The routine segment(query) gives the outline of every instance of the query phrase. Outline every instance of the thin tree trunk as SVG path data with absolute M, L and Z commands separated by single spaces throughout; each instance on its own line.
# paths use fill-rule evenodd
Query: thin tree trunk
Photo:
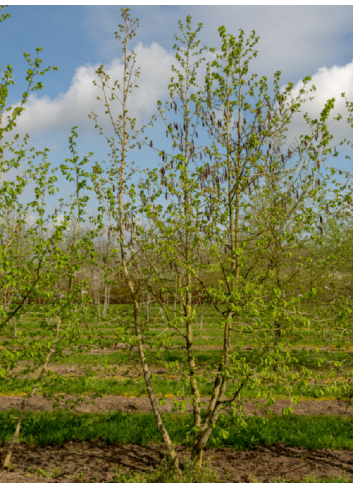
M 106 316 L 108 307 L 109 295 L 109 290 L 107 285 L 105 283 L 104 296 L 104 304 L 102 316 L 104 318 Z
M 148 294 L 143 294 L 143 304 L 142 302 L 143 308 L 143 313 L 146 317 L 147 315 L 147 306 Z
M 223 354 L 219 366 L 219 370 L 215 380 L 211 399 L 208 408 L 205 419 L 199 423 L 200 431 L 196 433 L 194 437 L 191 458 L 195 466 L 199 467 L 202 465 L 203 451 L 215 424 L 216 424 L 221 408 L 224 405 L 219 401 L 222 399 L 226 389 L 227 383 L 224 373 L 229 363 L 230 347 L 231 328 L 233 313 L 229 312 L 225 326 L 224 335 Z M 240 191 L 237 187 L 235 194 L 235 199 L 232 198 L 232 190 L 233 170 L 231 162 L 231 150 L 229 129 L 231 118 L 229 96 L 230 98 L 230 77 L 227 73 L 227 94 L 226 103 L 227 125 L 227 156 L 228 178 L 228 204 L 229 214 L 232 256 L 236 256 L 232 264 L 232 270 L 235 283 L 239 281 L 240 275 L 240 261 L 236 252 L 239 248 L 240 238 L 240 230 L 239 226 L 240 214 Z M 241 140 L 241 83 L 239 89 L 238 120 L 238 142 L 236 150 L 236 163 L 235 167 L 236 175 L 236 181 L 240 181 L 241 161 L 241 153 L 242 149 Z M 239 71 L 242 66 L 239 60 Z M 241 70 L 239 73 L 239 80 L 241 77 Z
M 95 291 L 96 303 L 97 311 L 98 323 L 102 322 L 101 321 L 100 306 L 100 304 L 99 292 L 98 288 Z
M 147 320 L 149 320 L 150 304 L 150 295 L 151 294 L 147 293 L 147 301 L 146 308 Z
M 200 320 L 200 328 L 202 331 L 203 326 L 203 322 L 204 310 L 204 302 L 202 301 L 201 305 Z
M 151 381 L 151 374 L 145 357 L 141 333 L 139 323 L 139 306 L 136 301 L 134 304 L 135 328 L 135 332 L 137 339 L 140 358 L 148 394 L 155 419 L 158 429 L 161 434 L 170 456 L 171 457 L 174 469 L 178 473 L 180 473 L 179 464 L 179 460 L 176 453 L 168 432 L 165 428 L 160 414 L 159 403 L 154 393 Z
M 97 312 L 98 321 L 100 324 L 101 320 L 100 313 L 99 294 L 99 280 L 97 279 L 95 279 L 95 275 L 93 267 L 92 269 L 92 287 L 94 299 L 94 304 L 96 308 Z
M 200 427 L 200 432 L 195 435 L 192 450 L 191 459 L 196 467 L 201 467 L 203 460 L 203 450 L 213 430 L 218 418 L 223 405 L 219 400 L 222 399 L 225 393 L 227 385 L 227 381 L 219 375 L 216 379 L 215 385 L 208 409 L 205 420 Z

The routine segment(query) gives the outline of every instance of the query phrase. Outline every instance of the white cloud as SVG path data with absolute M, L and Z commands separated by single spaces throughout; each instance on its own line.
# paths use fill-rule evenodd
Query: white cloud
M 97 102 L 97 98 L 102 92 L 91 82 L 98 79 L 95 73 L 100 64 L 94 65 L 80 66 L 76 71 L 67 93 L 60 93 L 56 98 L 42 97 L 32 94 L 29 98 L 25 111 L 18 121 L 17 128 L 19 132 L 23 134 L 27 132 L 34 136 L 42 135 L 64 131 L 68 134 L 72 126 L 78 126 L 82 130 L 93 130 L 95 124 L 87 118 L 91 111 L 95 112 L 99 117 L 100 122 L 108 119 L 104 115 L 103 103 Z M 166 96 L 169 82 L 172 75 L 170 67 L 176 59 L 158 44 L 154 43 L 147 47 L 140 43 L 136 46 L 137 60 L 136 66 L 141 68 L 141 75 L 138 81 L 139 88 L 135 89 L 130 97 L 129 112 L 141 122 L 156 112 L 156 104 L 157 100 Z M 121 58 L 117 58 L 105 66 L 105 70 L 109 73 L 112 83 L 116 80 L 123 81 L 123 64 Z M 114 111 L 120 110 L 119 105 L 115 103 Z
M 35 224 L 36 220 L 36 218 L 31 214 L 25 218 L 25 220 L 30 228 L 32 226 Z
M 318 116 L 328 99 L 336 98 L 335 109 L 336 114 L 339 110 L 344 108 L 344 101 L 341 96 L 341 92 L 345 92 L 349 100 L 353 98 L 353 60 L 344 66 L 338 66 L 336 65 L 330 68 L 322 67 L 311 77 L 311 83 L 318 89 L 315 93 L 315 99 L 313 103 L 311 103 L 311 110 Z M 293 92 L 297 95 L 302 84 L 303 83 L 299 82 L 295 85 Z
M 328 121 L 330 121 L 339 114 L 343 115 L 340 122 L 335 121 L 329 125 L 329 129 L 334 136 L 334 145 L 345 138 L 352 138 L 352 130 L 347 122 L 348 114 L 345 105 L 345 100 L 340 96 L 344 91 L 348 100 L 353 101 L 353 61 L 343 66 L 321 67 L 311 78 L 309 85 L 313 85 L 317 88 L 314 94 L 314 100 L 310 101 L 303 105 L 302 114 L 296 115 L 291 126 L 287 139 L 289 143 L 295 137 L 308 132 L 308 127 L 302 116 L 306 111 L 311 118 L 320 118 L 320 114 L 324 108 L 327 101 L 335 97 L 335 104 Z M 300 80 L 295 85 L 292 92 L 293 96 L 297 96 L 303 84 Z
M 70 128 L 75 125 L 79 126 L 80 133 L 95 132 L 98 137 L 98 132 L 94 130 L 94 123 L 88 119 L 88 114 L 93 110 L 99 117 L 99 121 L 104 121 L 103 126 L 110 123 L 104 113 L 103 105 L 97 101 L 97 97 L 101 92 L 93 85 L 92 80 L 97 78 L 95 72 L 99 65 L 92 65 L 80 66 L 75 73 L 70 86 L 66 93 L 59 94 L 56 98 L 42 97 L 31 95 L 25 112 L 21 117 L 18 123 L 18 130 L 22 133 L 29 132 L 31 136 L 43 136 L 51 134 L 65 133 L 65 137 L 69 134 Z M 335 116 L 339 113 L 343 116 L 343 120 L 330 126 L 331 130 L 335 136 L 336 143 L 345 137 L 349 137 L 351 130 L 346 122 L 347 116 L 344 99 L 341 98 L 341 93 L 346 92 L 348 99 L 353 101 L 353 61 L 343 66 L 334 65 L 330 68 L 325 66 L 318 69 L 312 77 L 312 82 L 318 90 L 314 93 L 314 100 L 303 105 L 303 113 L 295 116 L 286 140 L 291 143 L 293 138 L 307 132 L 307 126 L 302 116 L 307 111 L 311 117 L 318 117 L 328 99 L 336 98 L 335 108 L 331 115 Z M 147 46 L 140 42 L 136 45 L 135 50 L 137 54 L 137 64 L 141 69 L 141 75 L 138 81 L 139 88 L 134 91 L 130 99 L 129 114 L 136 117 L 140 123 L 149 119 L 152 114 L 156 112 L 156 103 L 158 99 L 165 99 L 168 95 L 167 88 L 172 74 L 171 67 L 176 61 L 173 53 L 166 50 L 159 43 L 153 43 Z M 123 66 L 121 58 L 116 58 L 104 67 L 110 75 L 112 81 L 117 79 L 122 81 Z M 297 81 L 292 94 L 297 94 L 302 86 L 302 81 Z

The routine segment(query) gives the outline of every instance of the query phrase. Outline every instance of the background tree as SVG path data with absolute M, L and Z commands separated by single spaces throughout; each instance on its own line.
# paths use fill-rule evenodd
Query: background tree
M 75 274 L 86 257 L 82 250 L 89 251 L 92 235 L 84 237 L 80 242 L 76 241 L 70 246 L 69 253 L 61 251 L 60 247 L 73 215 L 77 208 L 77 219 L 81 221 L 86 199 L 80 197 L 81 178 L 84 173 L 83 167 L 88 158 L 79 161 L 74 148 L 73 135 L 70 139 L 70 147 L 76 186 L 73 202 L 66 203 L 61 198 L 55 212 L 46 212 L 47 199 L 59 191 L 56 187 L 57 175 L 49 175 L 48 149 L 41 151 L 27 148 L 29 136 L 24 137 L 23 142 L 19 145 L 19 136 L 14 132 L 17 120 L 20 116 L 31 92 L 42 88 L 42 82 L 34 83 L 35 77 L 46 73 L 50 68 L 41 69 L 41 61 L 38 56 L 42 49 L 38 47 L 33 61 L 28 53 L 23 53 L 29 65 L 27 72 L 27 89 L 23 94 L 20 106 L 14 109 L 7 105 L 10 87 L 13 83 L 12 67 L 8 65 L 1 80 L 0 120 L 1 163 L 0 180 L 0 289 L 1 293 L 0 332 L 15 337 L 4 346 L 0 359 L 0 382 L 5 389 L 40 369 L 39 377 L 29 380 L 33 387 L 23 401 L 12 444 L 2 464 L 2 469 L 8 465 L 17 439 L 27 402 L 39 388 L 45 393 L 52 383 L 48 378 L 47 365 L 53 353 L 65 354 L 72 344 L 77 344 L 78 316 L 71 303 L 78 303 L 79 288 L 73 284 Z M 12 335 L 9 327 L 18 317 L 37 316 L 37 333 L 21 331 Z M 66 289 L 59 291 L 56 285 L 65 281 Z M 68 176 L 72 169 L 62 167 L 62 171 Z M 31 196 L 27 202 L 23 199 L 25 192 Z M 62 221 L 58 223 L 58 212 L 62 212 Z M 3 21 L 8 15 L 2 15 Z

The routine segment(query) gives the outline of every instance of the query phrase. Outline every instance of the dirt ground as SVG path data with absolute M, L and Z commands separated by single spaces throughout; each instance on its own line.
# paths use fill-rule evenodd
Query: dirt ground
M 105 413 L 109 411 L 136 412 L 152 413 L 149 400 L 147 397 L 138 398 L 134 397 L 114 396 L 106 396 L 95 400 L 95 404 L 82 404 L 73 409 L 72 412 L 81 413 Z M 303 415 L 341 415 L 353 416 L 353 406 L 349 406 L 346 401 L 328 400 L 322 401 L 318 400 L 316 401 L 301 401 L 297 404 L 293 406 L 294 414 Z M 39 395 L 34 395 L 27 405 L 26 410 L 38 412 L 46 411 L 52 409 L 52 402 Z M 0 411 L 6 411 L 10 409 L 19 409 L 24 396 L 14 395 L 8 396 L 0 395 Z M 244 411 L 246 415 L 250 416 L 254 414 L 266 414 L 266 410 L 259 410 L 254 402 L 248 402 L 244 401 Z M 277 400 L 274 406 L 271 407 L 271 411 L 277 414 L 281 414 L 283 408 L 291 406 L 288 401 Z M 168 399 L 168 404 L 160 407 L 161 412 L 172 412 L 173 407 L 173 403 L 172 399 Z M 192 412 L 192 407 L 189 403 L 186 412 Z M 66 399 L 74 399 L 73 396 L 67 396 L 61 404 L 62 406 Z M 207 402 L 209 399 L 202 399 Z
M 147 446 L 114 444 L 106 445 L 94 442 L 71 442 L 56 446 L 45 447 L 31 444 L 22 444 L 17 447 L 11 461 L 13 472 L 4 472 L 0 479 L 1 483 L 79 482 L 110 482 L 118 470 L 122 473 L 137 471 L 152 471 L 159 465 L 164 457 L 164 448 L 158 444 Z M 205 449 L 204 459 L 222 482 L 274 482 L 279 478 L 288 480 L 299 481 L 308 475 L 320 478 L 345 476 L 353 479 L 353 451 L 316 450 L 312 451 L 300 448 L 295 448 L 282 444 L 261 446 L 249 451 L 236 451 L 229 449 Z M 189 457 L 189 451 L 184 447 L 176 447 L 182 461 L 184 456 Z M 0 458 L 5 455 L 6 445 L 0 447 Z

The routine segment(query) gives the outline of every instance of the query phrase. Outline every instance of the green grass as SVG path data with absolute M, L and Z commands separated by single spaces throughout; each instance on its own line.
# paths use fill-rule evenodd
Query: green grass
M 223 447 L 228 446 L 238 450 L 247 450 L 260 445 L 284 442 L 294 447 L 302 447 L 308 449 L 353 449 L 353 439 L 351 435 L 353 427 L 353 417 L 345 418 L 335 416 L 291 416 L 265 418 L 256 416 L 246 418 L 247 427 L 243 427 L 234 421 L 230 423 L 226 418 L 219 420 L 207 446 Z M 105 414 L 76 414 L 56 411 L 40 413 L 25 413 L 19 437 L 20 442 L 32 442 L 45 445 L 63 443 L 67 441 L 85 441 L 99 439 L 108 444 L 118 442 L 126 444 L 130 443 L 146 445 L 153 442 L 162 442 L 162 438 L 156 427 L 153 414 L 126 413 L 116 412 Z M 166 414 L 162 417 L 175 445 L 190 445 L 191 437 L 193 423 L 191 415 L 171 414 Z M 16 426 L 17 411 L 13 410 L 0 413 L 0 442 L 11 440 Z M 222 429 L 228 431 L 228 436 L 225 440 L 220 435 Z
M 49 381 L 50 385 L 42 388 L 38 393 L 76 395 L 83 395 L 88 394 L 100 396 L 108 395 L 141 397 L 147 395 L 147 391 L 142 377 L 135 377 L 134 382 L 130 380 L 124 380 L 119 374 L 113 373 L 106 378 L 92 377 L 85 377 L 57 376 L 54 383 L 52 376 Z M 156 395 L 160 397 L 167 395 L 172 398 L 175 397 L 187 397 L 192 395 L 190 385 L 188 384 L 184 385 L 180 380 L 163 378 L 155 374 L 152 384 Z M 35 384 L 36 379 L 19 379 L 13 378 L 4 382 L 0 380 L 0 393 L 4 395 L 15 395 L 29 393 Z M 320 399 L 333 398 L 328 386 L 322 385 L 317 393 L 317 384 L 292 390 L 293 395 L 297 395 L 302 399 Z M 207 398 L 212 395 L 213 383 L 199 382 L 200 395 Z M 287 399 L 287 392 L 282 386 L 272 386 L 272 395 L 277 399 Z M 246 386 L 242 390 L 242 399 L 253 399 L 257 393 Z M 234 382 L 229 382 L 226 392 L 226 396 L 232 396 L 234 392 L 238 388 L 238 384 Z M 337 391 L 339 396 L 346 398 L 343 388 Z
M 98 372 L 92 372 L 91 376 L 81 377 L 73 375 L 62 376 L 58 375 L 49 377 L 47 386 L 43 385 L 42 389 L 37 393 L 77 395 L 93 394 L 98 396 L 111 395 L 117 395 L 142 397 L 147 393 L 142 375 L 134 377 L 134 381 L 124 378 L 124 374 L 117 371 L 106 371 L 102 370 Z M 157 396 L 183 397 L 192 395 L 189 383 L 185 384 L 178 379 L 168 378 L 169 374 L 154 374 L 152 380 L 154 391 Z M 301 399 L 347 398 L 344 378 L 341 382 L 342 386 L 338 387 L 333 398 L 329 384 L 321 384 L 318 392 L 318 383 L 301 387 L 292 387 L 292 395 L 297 395 Z M 4 395 L 29 393 L 36 382 L 36 378 L 24 379 L 14 377 L 9 379 L 0 379 L 0 393 Z M 124 364 L 121 358 L 125 353 L 119 352 L 110 356 L 117 358 L 116 361 L 108 362 L 110 355 L 99 358 L 92 362 L 90 366 L 115 366 Z M 268 396 L 271 392 L 276 399 L 288 399 L 287 389 L 280 385 L 268 386 Z M 212 395 L 213 382 L 203 382 L 199 381 L 199 388 L 201 396 L 208 397 Z M 257 392 L 245 385 L 242 392 L 242 399 L 251 399 L 257 396 Z M 231 397 L 238 387 L 238 382 L 229 380 L 225 395 Z
M 68 356 L 63 359 L 56 355 L 53 355 L 53 363 L 60 364 L 85 365 L 127 365 L 128 363 L 138 365 L 139 363 L 139 356 L 137 352 L 128 352 L 125 350 L 117 350 L 110 353 L 94 354 L 96 353 L 89 354 L 81 353 Z M 200 364 L 205 364 L 211 362 L 217 362 L 221 355 L 221 351 L 209 351 L 195 351 L 195 360 Z M 187 359 L 187 355 L 184 351 L 171 350 L 163 352 L 163 361 L 166 362 L 184 361 Z M 159 364 L 161 360 L 157 360 L 154 352 L 145 351 L 146 357 L 150 364 Z
M 207 467 L 203 467 L 202 470 L 195 470 L 190 464 L 184 468 L 182 475 L 176 475 L 169 465 L 163 464 L 156 471 L 144 472 L 133 471 L 126 474 L 118 472 L 111 482 L 124 483 L 209 483 L 221 482 L 214 473 Z M 320 478 L 316 476 L 307 476 L 300 480 L 294 480 L 277 478 L 273 483 L 332 483 L 350 483 L 353 481 L 345 475 L 340 477 L 334 477 Z M 261 481 L 256 480 L 252 480 L 253 483 L 261 483 Z
M 127 473 L 117 472 L 117 475 L 113 478 L 112 482 L 119 483 L 211 483 L 220 482 L 216 475 L 208 468 L 206 464 L 200 469 L 195 469 L 189 461 L 185 466 L 181 474 L 176 474 L 171 465 L 166 459 L 155 471 L 149 471 L 145 472 L 137 471 L 132 471 Z
M 339 483 L 351 483 L 352 481 L 350 478 L 345 475 L 344 476 L 334 477 L 322 477 L 320 478 L 314 475 L 309 475 L 298 481 L 299 480 L 282 479 L 280 478 L 273 482 L 278 483 L 292 483 L 290 482 L 299 483 L 297 482 L 304 483 L 332 483 L 330 484 Z

